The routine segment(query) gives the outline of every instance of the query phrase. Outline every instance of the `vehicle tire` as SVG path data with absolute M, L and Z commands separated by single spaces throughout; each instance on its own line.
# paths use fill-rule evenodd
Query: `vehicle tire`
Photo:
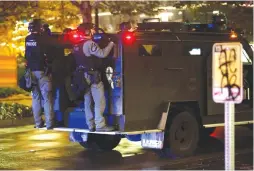
M 87 149 L 92 150 L 100 150 L 107 151 L 112 150 L 120 143 L 121 137 L 122 136 L 116 135 L 108 135 L 96 134 L 92 134 L 88 137 L 88 141 L 86 142 L 80 142 L 80 145 Z
M 90 145 L 93 145 L 88 142 L 79 142 L 80 145 L 86 149 L 92 149 L 92 146 Z
M 107 151 L 112 150 L 119 144 L 121 140 L 121 136 L 119 135 L 105 135 L 95 134 L 95 135 L 93 140 L 97 146 L 98 149 L 100 150 Z
M 93 140 L 94 136 L 93 138 L 94 135 L 92 134 L 88 134 L 88 138 L 86 142 L 79 142 L 80 145 L 86 149 L 91 150 L 96 150 L 98 148 L 94 141 Z
M 176 114 L 170 118 L 168 125 L 168 127 L 165 133 L 164 145 L 165 147 L 169 147 L 169 151 L 170 155 L 179 156 L 179 157 L 192 155 L 195 151 L 197 148 L 199 140 L 199 137 L 200 127 L 196 117 L 192 114 L 189 112 L 186 111 Z

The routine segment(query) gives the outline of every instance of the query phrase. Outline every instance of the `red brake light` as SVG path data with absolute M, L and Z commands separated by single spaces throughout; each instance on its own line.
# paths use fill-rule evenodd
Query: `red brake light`
M 132 44 L 135 40 L 135 37 L 133 33 L 131 32 L 127 32 L 123 33 L 123 39 L 124 43 L 128 44 Z
M 127 35 L 126 38 L 127 40 L 131 40 L 132 37 L 129 35 Z
M 77 30 L 72 30 L 72 31 L 65 33 L 67 34 L 66 37 L 67 35 L 67 40 L 71 42 L 72 43 L 77 43 L 83 40 L 84 38 L 84 37 L 83 33 Z
M 73 34 L 73 38 L 78 38 L 80 36 L 77 34 Z

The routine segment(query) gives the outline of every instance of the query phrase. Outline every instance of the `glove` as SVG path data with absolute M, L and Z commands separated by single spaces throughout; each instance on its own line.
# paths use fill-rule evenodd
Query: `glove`
M 115 42 L 111 41 L 108 43 L 113 43 L 111 44 L 115 45 Z

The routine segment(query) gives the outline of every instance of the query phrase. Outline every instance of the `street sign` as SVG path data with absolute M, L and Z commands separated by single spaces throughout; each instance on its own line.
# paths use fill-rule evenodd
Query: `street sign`
M 213 64 L 212 68 L 213 88 L 213 99 L 215 103 L 225 103 L 225 112 L 224 119 L 225 125 L 224 129 L 225 135 L 225 139 L 224 143 L 225 149 L 225 170 L 235 170 L 235 112 L 235 108 L 234 103 L 241 103 L 243 98 L 243 79 L 241 55 L 242 55 L 242 47 L 241 43 L 237 42 L 233 43 L 215 43 L 213 46 Z
M 242 45 L 239 43 L 215 43 L 213 47 L 213 72 L 212 70 L 213 77 L 213 100 L 217 103 L 223 103 L 228 102 L 241 103 L 243 98 L 243 91 L 242 87 L 243 83 L 242 72 L 242 63 L 241 59 L 242 49 Z

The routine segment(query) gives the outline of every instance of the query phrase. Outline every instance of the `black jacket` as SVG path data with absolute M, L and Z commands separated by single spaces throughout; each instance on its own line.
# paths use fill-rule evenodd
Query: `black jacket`
M 52 63 L 54 56 L 54 47 L 58 46 L 59 47 L 60 45 L 58 41 L 50 36 L 46 35 L 37 34 L 31 33 L 33 34 L 28 35 L 25 40 L 25 57 L 27 61 L 27 68 L 31 69 L 31 71 L 44 71 L 48 64 Z

